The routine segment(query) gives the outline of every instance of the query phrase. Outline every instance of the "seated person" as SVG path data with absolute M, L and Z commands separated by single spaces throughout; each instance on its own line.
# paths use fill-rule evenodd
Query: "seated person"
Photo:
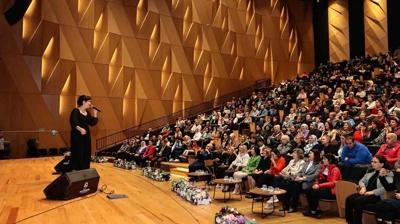
M 304 148 L 304 151 L 307 155 L 309 152 L 309 151 L 315 147 L 318 147 L 318 143 L 317 138 L 315 135 L 311 135 L 308 137 L 308 141 Z
M 345 217 L 348 224 L 357 224 L 362 223 L 362 211 L 370 204 L 375 204 L 384 198 L 385 189 L 378 177 L 381 169 L 388 166 L 386 158 L 382 156 L 376 155 L 372 159 L 372 172 L 367 172 L 364 176 L 359 182 L 360 189 L 358 193 L 354 193 L 346 198 L 345 207 Z M 393 183 L 393 174 L 390 170 L 390 173 L 384 177 L 388 183 Z
M 214 166 L 215 174 L 216 178 L 223 178 L 224 176 L 224 174 L 227 169 L 236 158 L 235 149 L 234 147 L 230 146 L 227 150 L 222 148 L 222 152 L 220 153 L 215 157 L 214 158 Z
M 146 162 L 153 162 L 155 158 L 156 150 L 154 145 L 153 144 L 152 140 L 150 140 L 148 145 L 140 161 L 142 162 L 140 164 L 139 162 L 139 166 L 141 164 L 142 167 L 145 166 Z
M 232 176 L 234 172 L 238 171 L 247 166 L 248 161 L 250 158 L 250 157 L 247 151 L 247 146 L 245 145 L 240 145 L 239 148 L 239 153 L 236 157 L 236 158 L 231 164 L 228 169 L 225 173 L 225 175 Z
M 189 136 L 185 136 L 183 139 L 183 145 L 190 146 L 188 147 L 184 147 L 185 149 L 179 157 L 180 161 L 184 161 L 184 162 L 188 160 L 189 155 L 196 155 L 198 151 L 202 150 L 195 140 L 190 140 L 190 138 Z
M 345 166 L 366 165 L 370 163 L 372 156 L 370 152 L 366 146 L 360 143 L 354 141 L 352 135 L 346 135 L 345 138 L 345 146 L 343 147 L 341 155 L 340 154 L 341 163 Z
M 159 166 L 161 162 L 166 161 L 168 161 L 168 157 L 170 156 L 171 150 L 171 146 L 168 138 L 164 138 L 160 144 L 160 148 L 158 152 L 156 154 L 156 160 L 155 158 L 156 164 L 154 165 Z
M 257 183 L 257 187 L 262 187 L 263 185 L 272 186 L 273 181 L 275 176 L 279 176 L 281 171 L 285 168 L 286 164 L 285 158 L 280 153 L 277 149 L 272 149 L 271 152 L 271 158 L 270 156 L 271 163 L 270 168 L 263 173 L 257 180 L 256 185 Z
M 134 155 L 134 158 L 133 158 L 136 164 L 141 164 L 142 161 L 141 161 L 143 154 L 147 148 L 146 142 L 145 141 L 141 141 L 140 146 L 141 147 L 138 147 Z
M 128 142 L 128 140 L 124 140 L 121 146 L 117 152 L 116 153 L 116 158 L 121 159 L 127 160 L 125 159 L 127 159 L 130 152 L 130 146 Z
M 271 149 L 268 147 L 264 147 L 261 152 L 261 158 L 259 163 L 257 167 L 248 177 L 248 182 L 249 190 L 254 188 L 259 177 L 264 174 L 264 172 L 268 171 L 270 169 L 271 165 Z
M 234 172 L 233 177 L 236 179 L 241 180 L 241 179 L 246 177 L 254 171 L 257 167 L 261 159 L 260 154 L 258 147 L 252 147 L 250 151 L 251 156 L 250 157 L 248 161 L 247 166 L 245 167 L 240 171 L 238 171 Z M 240 185 L 238 184 L 236 184 L 235 187 L 233 194 L 238 194 L 242 191 L 239 189 Z
M 290 137 L 287 135 L 282 135 L 280 140 L 280 144 L 277 146 L 277 150 L 278 150 L 280 155 L 282 155 L 286 157 L 287 155 L 288 154 L 292 152 L 292 145 L 290 143 Z
M 289 214 L 290 213 L 298 211 L 297 210 L 300 193 L 305 190 L 310 189 L 314 183 L 320 172 L 321 167 L 320 162 L 320 152 L 316 149 L 312 149 L 308 155 L 308 160 L 298 174 L 294 176 L 292 180 L 288 181 L 283 184 L 282 188 L 288 192 L 279 198 L 283 204 L 283 209 L 287 210 Z
M 169 162 L 170 161 L 177 162 L 181 161 L 179 159 L 183 152 L 187 149 L 185 144 L 183 144 L 182 139 L 178 138 L 174 141 L 171 151 L 170 158 Z
M 369 137 L 366 139 L 364 139 L 365 144 L 370 145 L 379 145 L 384 143 L 384 138 L 386 134 L 384 124 L 379 121 L 374 119 L 374 121 L 373 119 L 370 127 L 369 125 L 370 132 Z
M 321 138 L 321 144 L 318 145 L 320 151 L 322 156 L 329 153 L 334 155 L 337 156 L 338 154 L 338 146 L 336 145 L 331 144 L 330 141 L 331 140 L 329 135 L 323 135 Z
M 207 144 L 205 148 L 198 152 L 196 156 L 196 161 L 189 165 L 189 172 L 194 172 L 198 170 L 204 170 L 205 168 L 205 164 L 204 162 L 205 160 L 210 158 L 210 155 L 213 147 L 211 144 Z
M 379 179 L 381 183 L 384 187 L 386 191 L 396 191 L 393 197 L 389 199 L 385 199 L 373 205 L 367 207 L 366 210 L 372 211 L 376 213 L 377 223 L 395 223 L 395 219 L 400 219 L 400 160 L 398 160 L 394 167 L 395 172 L 394 173 L 394 179 L 392 184 L 389 184 L 386 180 L 386 176 L 390 174 L 390 171 L 383 168 L 380 170 Z
M 281 171 L 279 175 L 274 178 L 274 181 L 273 186 L 277 187 L 281 187 L 283 181 L 290 180 L 294 179 L 294 178 L 300 171 L 303 167 L 305 163 L 303 150 L 299 148 L 295 148 L 292 154 L 293 158 L 285 168 Z
M 394 133 L 388 133 L 386 136 L 386 144 L 381 145 L 381 146 L 376 155 L 380 155 L 385 157 L 387 160 L 389 164 L 393 166 L 400 157 L 400 144 L 397 140 L 397 135 Z
M 337 161 L 334 155 L 327 153 L 322 158 L 322 164 L 323 162 L 322 168 L 319 174 L 319 177 L 314 184 L 311 189 L 306 190 L 305 192 L 307 199 L 309 207 L 307 211 L 303 212 L 303 215 L 307 216 L 318 217 L 322 215 L 321 210 L 318 210 L 319 199 L 324 199 L 335 200 L 336 198 L 335 182 L 342 179 L 341 174 L 339 169 L 336 165 Z

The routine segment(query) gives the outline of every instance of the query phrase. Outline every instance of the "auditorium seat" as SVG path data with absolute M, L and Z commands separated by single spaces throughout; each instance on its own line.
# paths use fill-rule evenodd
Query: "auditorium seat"
M 367 145 L 368 148 L 371 154 L 374 155 L 376 154 L 380 147 L 380 145 Z
M 54 156 L 58 154 L 58 149 L 56 148 L 49 148 L 49 154 L 50 156 Z
M 45 148 L 39 148 L 38 151 L 38 156 L 47 156 L 48 154 L 47 149 Z
M 4 144 L 4 150 L 0 150 L 0 159 L 8 159 L 11 153 L 11 147 L 10 142 L 6 141 Z
M 350 195 L 354 193 L 357 193 L 357 186 L 355 183 L 348 181 L 340 180 L 342 181 L 337 181 L 335 185 L 336 185 L 336 198 L 339 215 L 341 218 L 345 217 L 345 204 L 346 198 Z

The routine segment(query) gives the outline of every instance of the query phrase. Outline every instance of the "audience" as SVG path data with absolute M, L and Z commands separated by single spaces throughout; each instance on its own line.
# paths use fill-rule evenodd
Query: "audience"
M 319 216 L 318 202 L 319 198 L 335 198 L 334 180 L 341 175 L 333 175 L 337 170 L 333 156 L 339 160 L 339 166 L 344 180 L 358 181 L 370 166 L 376 169 L 374 161 L 382 155 L 392 166 L 400 157 L 397 140 L 400 135 L 399 119 L 400 115 L 400 79 L 394 71 L 399 71 L 399 59 L 387 54 L 381 54 L 374 57 L 362 57 L 338 63 L 328 63 L 320 66 L 307 75 L 297 77 L 293 80 L 283 81 L 265 89 L 265 91 L 253 92 L 249 98 L 232 98 L 219 108 L 215 108 L 208 114 L 201 114 L 192 119 L 179 117 L 174 125 L 164 127 L 160 132 L 150 129 L 142 136 L 137 136 L 128 141 L 129 147 L 124 143 L 116 154 L 117 157 L 133 160 L 140 164 L 148 160 L 156 161 L 156 165 L 168 160 L 172 162 L 185 161 L 194 154 L 198 160 L 190 167 L 192 171 L 203 167 L 205 158 L 212 159 L 214 163 L 215 177 L 221 177 L 233 175 L 237 178 L 243 178 L 247 175 L 249 188 L 264 183 L 289 190 L 283 201 L 284 209 L 291 212 L 296 211 L 299 192 L 306 192 L 309 196 L 309 210 L 304 215 Z M 151 159 L 148 155 L 151 149 L 145 144 L 154 141 L 156 151 Z M 256 166 L 256 158 L 252 148 L 260 148 L 261 156 Z M 308 162 L 303 162 L 303 151 L 309 157 Z M 318 162 L 323 157 L 322 171 Z M 360 169 L 357 175 L 350 171 Z M 372 76 L 377 69 L 381 72 Z M 288 164 L 282 171 L 282 164 Z M 246 149 L 250 149 L 251 159 Z M 378 151 L 373 159 L 371 155 Z M 369 184 L 362 179 L 365 186 Z

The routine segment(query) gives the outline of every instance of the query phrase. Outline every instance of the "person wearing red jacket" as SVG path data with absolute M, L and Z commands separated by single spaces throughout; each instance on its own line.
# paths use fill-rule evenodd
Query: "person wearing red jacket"
M 393 166 L 400 157 L 400 144 L 397 140 L 397 135 L 394 133 L 390 133 L 386 134 L 386 144 L 382 144 L 376 155 L 380 155 L 385 157 L 390 165 Z
M 270 169 L 266 170 L 257 180 L 257 185 L 258 187 L 262 187 L 263 185 L 272 186 L 275 175 L 276 176 L 280 175 L 280 171 L 284 169 L 286 165 L 286 161 L 284 156 L 280 154 L 279 150 L 275 149 L 274 149 L 272 150 L 271 151 L 271 164 Z
M 142 162 L 142 166 L 144 166 L 145 165 L 147 161 L 152 161 L 154 160 L 156 151 L 155 146 L 154 146 L 152 141 L 150 140 L 148 145 L 143 155 Z
M 336 198 L 335 182 L 342 179 L 341 173 L 339 169 L 336 165 L 337 161 L 334 155 L 329 153 L 324 155 L 322 160 L 323 164 L 322 168 L 319 174 L 319 177 L 314 184 L 311 189 L 307 189 L 305 192 L 309 207 L 309 209 L 302 213 L 304 216 L 321 217 L 322 213 L 318 208 L 319 200 L 324 199 L 335 200 Z

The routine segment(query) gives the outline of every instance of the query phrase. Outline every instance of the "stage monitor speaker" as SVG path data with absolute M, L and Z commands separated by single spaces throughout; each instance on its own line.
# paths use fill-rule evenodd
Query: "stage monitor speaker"
M 56 172 L 61 173 L 65 173 L 71 171 L 70 160 L 70 156 L 65 156 L 54 168 Z
M 43 191 L 47 199 L 66 200 L 86 195 L 97 191 L 99 181 L 100 177 L 95 169 L 88 169 L 84 170 L 68 172 L 60 176 L 47 186 Z

